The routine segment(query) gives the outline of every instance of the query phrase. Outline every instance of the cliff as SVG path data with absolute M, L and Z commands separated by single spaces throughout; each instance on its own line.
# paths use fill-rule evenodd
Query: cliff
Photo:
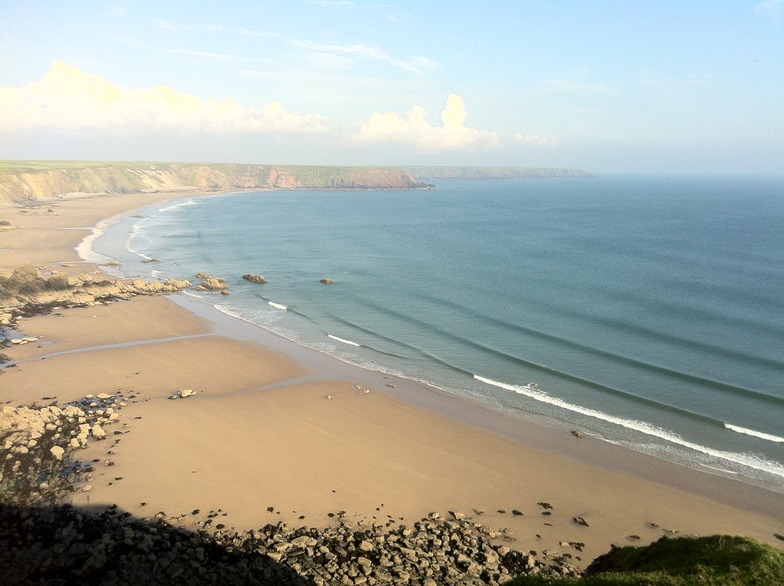
M 401 168 L 418 180 L 440 180 L 515 179 L 573 177 L 591 177 L 591 174 L 577 169 L 530 167 L 501 167 L 473 166 L 413 166 Z
M 251 165 L 235 164 L 196 164 L 75 162 L 71 161 L 0 161 L 0 202 L 21 203 L 76 193 L 124 194 L 141 192 L 203 190 L 227 191 L 245 189 L 415 189 L 429 187 L 416 180 L 401 168 Z

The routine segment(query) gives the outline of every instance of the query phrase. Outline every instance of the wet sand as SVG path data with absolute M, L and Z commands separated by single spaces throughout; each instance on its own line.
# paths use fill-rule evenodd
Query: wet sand
M 141 517 L 164 511 L 188 527 L 219 508 L 224 525 L 247 530 L 280 520 L 296 525 L 326 526 L 335 520 L 327 514 L 342 511 L 355 523 L 410 523 L 431 512 L 458 511 L 496 529 L 508 528 L 517 540 L 508 544 L 519 550 L 567 551 L 587 562 L 615 544 L 646 543 L 677 530 L 680 534 L 744 534 L 781 547 L 773 533 L 784 533 L 784 499 L 781 494 L 674 465 L 593 439 L 503 416 L 415 384 L 356 368 L 297 346 L 255 326 L 232 319 L 179 294 L 175 298 L 147 297 L 85 308 L 66 309 L 23 320 L 20 328 L 26 336 L 43 336 L 39 341 L 5 351 L 18 364 L 0 375 L 0 404 L 68 403 L 87 394 L 122 393 L 127 403 L 110 435 L 75 454 L 87 461 L 97 459 L 91 491 L 73 493 L 74 505 L 116 505 Z M 103 196 L 52 202 L 34 210 L 1 208 L 0 215 L 16 228 L 0 232 L 0 274 L 26 262 L 72 273 L 100 270 L 79 260 L 75 248 L 100 220 L 181 194 L 155 194 L 138 196 Z M 167 398 L 179 389 L 193 389 L 194 396 L 173 401 Z M 586 543 L 582 554 L 568 545 L 569 541 Z M 588 526 L 573 522 L 579 516 Z

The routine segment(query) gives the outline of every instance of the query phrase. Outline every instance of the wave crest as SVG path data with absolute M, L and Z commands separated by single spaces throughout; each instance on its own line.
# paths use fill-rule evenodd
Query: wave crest
M 341 338 L 337 336 L 328 333 L 328 337 L 339 342 L 352 346 L 359 347 L 361 345 L 351 340 Z
M 784 437 L 782 437 L 751 429 L 745 428 L 727 423 L 724 424 L 726 429 L 739 433 L 776 443 L 784 443 Z
M 717 459 L 754 469 L 784 478 L 784 466 L 751 454 L 731 452 L 715 449 L 691 442 L 674 433 L 641 421 L 622 418 L 589 408 L 567 402 L 556 397 L 552 397 L 530 385 L 513 385 L 496 381 L 474 374 L 475 379 L 486 384 L 502 388 L 547 404 L 627 428 L 707 455 Z

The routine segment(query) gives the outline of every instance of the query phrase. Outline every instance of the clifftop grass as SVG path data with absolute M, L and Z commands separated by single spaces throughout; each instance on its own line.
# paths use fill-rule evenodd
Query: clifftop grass
M 695 538 L 689 537 L 663 538 L 648 546 L 616 548 L 594 560 L 581 578 L 548 579 L 534 576 L 522 576 L 510 582 L 510 586 L 684 586 L 711 585 L 742 586 L 784 586 L 784 552 L 773 547 L 744 537 L 721 535 Z

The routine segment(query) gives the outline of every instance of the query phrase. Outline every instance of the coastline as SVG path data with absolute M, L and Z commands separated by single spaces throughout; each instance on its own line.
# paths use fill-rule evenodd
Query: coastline
M 13 347 L 7 352 L 19 366 L 2 374 L 0 400 L 20 406 L 53 394 L 62 403 L 93 393 L 121 391 L 137 396 L 123 409 L 122 422 L 130 426 L 111 450 L 113 466 L 97 467 L 92 491 L 73 494 L 74 505 L 114 504 L 140 517 L 162 510 L 176 516 L 196 509 L 228 511 L 226 523 L 242 530 L 278 520 L 324 527 L 334 521 L 326 514 L 342 509 L 353 522 L 373 523 L 391 516 L 409 523 L 432 512 L 459 511 L 490 527 L 506 527 L 515 534 L 514 548 L 572 552 L 583 565 L 615 544 L 647 543 L 673 530 L 685 534 L 736 533 L 780 546 L 773 532 L 783 533 L 784 511 L 780 495 L 737 481 L 704 474 L 596 440 L 510 419 L 408 381 L 394 380 L 313 352 L 181 295 L 174 298 L 151 297 L 27 318 L 21 323 L 25 335 L 43 335 L 46 343 Z M 98 196 L 49 202 L 54 212 L 6 208 L 4 215 L 16 229 L 0 232 L 3 273 L 26 261 L 75 273 L 98 268 L 77 258 L 75 247 L 103 221 L 151 204 L 199 194 L 176 192 L 123 196 Z M 75 457 L 107 461 L 107 442 L 95 442 Z M 164 401 L 173 391 L 192 387 L 198 394 L 186 401 Z M 552 504 L 551 515 L 542 515 L 540 501 Z M 568 542 L 585 542 L 584 551 L 576 553 Z M 579 517 L 589 522 L 588 528 L 571 521 Z

